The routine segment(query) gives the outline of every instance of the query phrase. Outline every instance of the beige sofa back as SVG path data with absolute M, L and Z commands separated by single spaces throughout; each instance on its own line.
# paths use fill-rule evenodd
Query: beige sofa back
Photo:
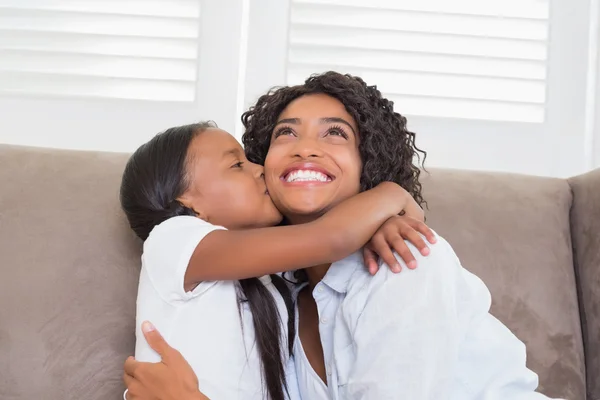
M 123 360 L 133 352 L 135 303 L 139 266 L 140 244 L 128 230 L 118 204 L 118 187 L 126 155 L 0 146 L 0 398 L 10 400 L 53 399 L 82 399 L 95 400 L 118 399 L 123 389 L 121 378 Z M 585 398 L 585 370 L 577 293 L 572 257 L 569 213 L 572 201 L 571 189 L 566 181 L 499 174 L 435 170 L 424 179 L 425 197 L 429 201 L 428 222 L 454 246 L 465 267 L 480 275 L 489 287 L 494 298 L 493 313 L 527 343 L 530 367 L 540 373 L 541 389 L 549 395 L 577 400 Z
M 85 153 L 23 148 L 0 147 L 0 398 L 4 400 L 49 400 L 80 399 L 99 400 L 118 399 L 122 388 L 121 376 L 124 357 L 132 353 L 134 342 L 134 322 L 140 246 L 128 230 L 119 208 L 117 191 L 126 155 Z

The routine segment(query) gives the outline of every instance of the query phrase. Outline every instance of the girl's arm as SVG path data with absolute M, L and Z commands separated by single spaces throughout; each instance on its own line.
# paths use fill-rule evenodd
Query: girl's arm
M 298 269 L 337 261 L 360 249 L 387 219 L 405 210 L 410 214 L 419 216 L 422 211 L 409 194 L 396 183 L 384 182 L 375 188 L 357 195 L 341 203 L 315 221 L 301 225 L 271 227 L 245 230 L 217 230 L 210 233 L 198 244 L 190 260 L 185 275 L 184 286 L 188 291 L 201 281 L 242 279 Z

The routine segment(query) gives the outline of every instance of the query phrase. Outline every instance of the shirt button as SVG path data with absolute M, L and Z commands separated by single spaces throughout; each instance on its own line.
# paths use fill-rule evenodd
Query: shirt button
M 331 371 L 331 367 L 330 365 L 327 369 L 327 376 L 331 376 L 332 375 Z
M 320 285 L 317 289 L 318 292 L 321 293 L 324 291 L 323 287 L 321 286 Z
M 328 321 L 329 320 L 325 317 L 323 317 L 322 319 L 321 317 L 321 322 L 322 324 L 326 324 Z

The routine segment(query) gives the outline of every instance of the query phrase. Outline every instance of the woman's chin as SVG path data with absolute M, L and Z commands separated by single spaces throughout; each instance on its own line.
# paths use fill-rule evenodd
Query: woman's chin
M 342 197 L 339 192 L 327 193 L 319 193 L 315 191 L 304 191 L 306 192 L 284 193 L 278 192 L 276 196 L 271 192 L 274 202 L 279 210 L 285 217 L 288 222 L 293 223 L 300 223 L 309 222 L 318 218 L 338 204 L 356 193 L 352 193 Z
M 318 218 L 324 214 L 330 207 L 326 203 L 325 205 L 319 204 L 308 204 L 289 204 L 283 207 L 279 207 L 280 210 L 285 217 L 287 221 L 293 224 L 303 223 L 310 222 Z

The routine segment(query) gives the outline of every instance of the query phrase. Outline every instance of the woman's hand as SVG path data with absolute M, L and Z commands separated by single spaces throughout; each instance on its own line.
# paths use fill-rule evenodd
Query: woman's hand
M 210 400 L 198 390 L 198 380 L 191 367 L 180 352 L 170 347 L 164 339 L 151 323 L 145 321 L 142 326 L 142 330 L 147 341 L 151 348 L 157 352 L 162 358 L 161 362 L 157 363 L 138 362 L 132 356 L 126 360 L 124 368 L 124 379 L 127 389 L 125 399 L 130 400 Z
M 411 243 L 426 257 L 429 253 L 429 248 L 419 233 L 425 236 L 428 242 L 432 244 L 436 242 L 436 238 L 432 230 L 421 220 L 413 218 L 408 213 L 402 216 L 395 216 L 390 218 L 383 224 L 364 248 L 363 252 L 364 262 L 370 273 L 374 275 L 378 269 L 378 256 L 388 265 L 393 272 L 397 273 L 401 271 L 401 267 L 393 253 L 395 251 L 404 261 L 409 268 L 413 269 L 417 267 L 417 263 L 405 241 L 406 239 Z

